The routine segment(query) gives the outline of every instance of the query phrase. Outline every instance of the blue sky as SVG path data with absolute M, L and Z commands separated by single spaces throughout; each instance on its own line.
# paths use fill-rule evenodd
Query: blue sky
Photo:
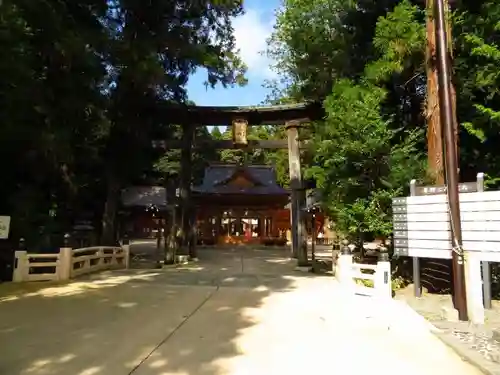
M 265 99 L 268 92 L 262 85 L 266 79 L 273 78 L 273 73 L 269 67 L 270 61 L 259 53 L 266 49 L 266 40 L 271 33 L 275 17 L 274 16 L 275 9 L 279 7 L 281 0 L 244 0 L 245 15 L 235 18 L 233 24 L 235 31 L 236 44 L 242 58 L 248 67 L 247 77 L 249 83 L 244 87 L 230 87 L 225 89 L 219 86 L 214 89 L 206 88 L 203 83 L 206 79 L 206 71 L 198 71 L 190 80 L 188 86 L 189 99 L 193 101 L 198 105 L 229 106 L 258 105 Z

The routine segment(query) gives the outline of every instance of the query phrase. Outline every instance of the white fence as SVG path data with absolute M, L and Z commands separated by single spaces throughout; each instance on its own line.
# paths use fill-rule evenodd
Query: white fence
M 339 256 L 337 263 L 337 277 L 342 286 L 356 294 L 385 298 L 392 298 L 391 268 L 386 249 L 381 252 L 377 264 L 362 264 L 353 262 L 353 255 L 347 244 L 343 245 L 342 252 Z M 366 281 L 367 280 L 372 281 L 373 287 L 369 287 L 364 285 L 359 285 L 356 280 Z
M 16 251 L 13 278 L 13 282 L 40 281 L 48 281 L 67 280 L 82 275 L 98 271 L 113 269 L 128 268 L 129 264 L 129 245 L 124 245 L 121 247 L 92 247 L 76 249 L 68 248 L 61 248 L 59 253 L 55 254 L 33 254 L 26 251 Z

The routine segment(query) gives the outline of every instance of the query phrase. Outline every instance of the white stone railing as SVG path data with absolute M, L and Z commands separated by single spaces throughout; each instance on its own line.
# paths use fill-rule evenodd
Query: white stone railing
M 391 267 L 386 247 L 381 247 L 377 264 L 367 264 L 353 263 L 352 245 L 350 245 L 344 240 L 339 257 L 338 256 L 336 275 L 338 280 L 345 289 L 350 291 L 354 294 L 368 295 L 385 298 L 392 298 Z M 355 280 L 372 281 L 373 287 L 358 284 Z
M 125 268 L 129 268 L 129 245 L 125 244 L 120 247 L 110 247 L 102 246 L 74 249 L 68 247 L 64 247 L 56 254 L 36 254 L 25 251 L 16 251 L 13 277 L 13 282 L 46 281 L 50 281 L 67 280 L 79 276 L 99 271 L 105 270 Z

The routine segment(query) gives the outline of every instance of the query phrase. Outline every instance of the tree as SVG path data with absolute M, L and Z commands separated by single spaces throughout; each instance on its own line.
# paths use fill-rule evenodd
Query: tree
M 474 180 L 476 172 L 483 172 L 487 174 L 489 184 L 498 185 L 498 178 L 500 174 L 500 161 L 497 149 L 497 145 L 500 140 L 499 136 L 500 122 L 500 97 L 499 93 L 500 73 L 498 67 L 500 63 L 500 45 L 497 40 L 500 33 L 499 21 L 500 17 L 500 3 L 493 1 L 487 1 L 480 4 L 473 2 L 468 2 L 465 11 L 458 12 L 455 17 L 456 52 L 455 67 L 455 75 L 457 84 L 458 104 L 458 117 L 461 123 L 461 172 L 465 180 L 469 181 Z
M 150 143 L 143 126 L 153 126 L 156 119 L 148 118 L 148 113 L 155 102 L 162 101 L 182 102 L 186 100 L 185 86 L 190 75 L 199 67 L 203 67 L 208 71 L 207 84 L 214 85 L 220 82 L 224 85 L 244 82 L 242 75 L 244 67 L 235 52 L 230 18 L 242 13 L 241 3 L 235 2 L 225 5 L 213 6 L 211 1 L 193 2 L 158 0 L 145 7 L 140 0 L 118 0 L 111 3 L 110 22 L 116 54 L 110 61 L 112 82 L 109 90 L 110 112 L 112 126 L 106 150 L 107 199 L 104 206 L 103 221 L 103 241 L 112 241 L 114 236 L 114 226 L 117 204 L 117 194 L 130 177 L 138 171 L 144 163 L 137 157 L 143 147 L 150 147 Z M 141 119 L 142 126 L 138 126 L 137 119 Z M 131 154 L 136 156 L 130 159 Z
M 120 189 L 152 166 L 151 134 L 164 123 L 160 108 L 167 102 L 184 102 L 186 98 L 185 88 L 190 75 L 199 67 L 207 70 L 207 85 L 223 85 L 244 84 L 245 68 L 235 50 L 231 18 L 242 14 L 241 1 L 215 5 L 211 0 L 195 2 L 156 0 L 145 5 L 137 0 L 90 1 L 49 0 L 41 2 L 5 0 L 1 6 L 2 52 L 0 59 L 0 113 L 2 124 L 0 131 L 1 157 L 12 162 L 5 170 L 1 193 L 0 210 L 12 215 L 14 236 L 30 236 L 30 243 L 39 243 L 39 234 L 57 231 L 61 234 L 71 228 L 72 222 L 86 211 L 96 223 L 103 219 L 103 237 L 107 243 L 114 240 L 117 203 Z
M 404 142 L 394 142 L 395 137 L 402 137 L 400 133 L 392 131 L 390 121 L 381 115 L 381 103 L 387 94 L 383 89 L 368 83 L 356 85 L 346 79 L 336 84 L 332 93 L 325 102 L 327 117 L 324 123 L 315 126 L 314 146 L 315 150 L 314 163 L 307 172 L 309 176 L 314 178 L 322 191 L 323 203 L 328 212 L 335 220 L 340 231 L 347 234 L 360 235 L 365 232 L 386 236 L 392 231 L 389 211 L 392 197 L 402 194 L 409 180 L 422 175 L 423 155 L 416 147 L 421 131 L 405 131 Z
M 423 54 L 424 41 L 423 12 L 408 2 L 359 2 L 355 8 L 352 2 L 322 0 L 307 2 L 290 0 L 278 17 L 277 30 L 271 39 L 270 52 L 278 57 L 277 67 L 284 67 L 285 74 L 291 72 L 291 83 L 286 95 L 293 100 L 326 98 L 324 104 L 328 118 L 313 125 L 311 135 L 313 140 L 310 152 L 304 156 L 307 177 L 315 179 L 323 197 L 325 208 L 345 233 L 387 235 L 390 231 L 390 197 L 402 193 L 411 178 L 423 177 L 424 136 L 419 125 L 424 123 L 421 108 L 424 99 Z
M 98 18 L 104 15 L 105 9 L 100 1 L 78 4 L 62 1 L 31 2 L 25 1 L 6 1 L 2 6 L 1 28 L 5 31 L 1 35 L 3 52 L 0 58 L 0 114 L 2 123 L 0 139 L 2 158 L 13 162 L 4 169 L 1 204 L 2 211 L 11 214 L 13 235 L 27 237 L 28 243 L 37 243 L 46 232 L 67 230 L 64 225 L 75 217 L 75 211 L 84 209 L 80 203 L 81 191 L 84 186 L 91 190 L 94 186 L 85 177 L 91 170 L 96 157 L 96 149 L 107 129 L 100 86 L 105 74 L 105 66 L 95 50 L 106 37 Z
M 222 134 L 219 127 L 217 126 L 215 126 L 210 133 L 212 138 L 216 140 L 221 140 L 222 138 Z

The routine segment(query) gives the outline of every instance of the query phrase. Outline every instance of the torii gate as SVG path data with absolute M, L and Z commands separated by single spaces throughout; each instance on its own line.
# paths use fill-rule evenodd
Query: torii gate
M 299 141 L 299 128 L 306 123 L 324 118 L 324 111 L 321 103 L 315 102 L 272 106 L 232 107 L 217 107 L 165 104 L 160 110 L 163 117 L 168 119 L 170 123 L 182 126 L 183 131 L 182 140 L 154 141 L 154 147 L 169 149 L 181 149 L 181 160 L 179 192 L 182 225 L 180 254 L 195 256 L 194 249 L 188 250 L 187 232 L 191 226 L 190 217 L 191 192 L 190 188 L 191 176 L 191 156 L 193 148 L 210 147 L 216 149 L 288 149 L 291 196 L 291 212 L 292 254 L 297 258 L 299 266 L 306 266 L 308 261 L 305 222 L 303 210 L 305 203 L 305 188 L 302 177 L 300 158 L 300 148 L 305 145 Z M 274 125 L 284 125 L 287 131 L 287 140 L 247 140 L 247 130 L 249 126 Z M 197 141 L 194 137 L 194 130 L 196 126 L 220 126 L 223 125 L 232 126 L 233 140 L 223 140 Z M 174 227 L 177 219 L 174 219 Z

